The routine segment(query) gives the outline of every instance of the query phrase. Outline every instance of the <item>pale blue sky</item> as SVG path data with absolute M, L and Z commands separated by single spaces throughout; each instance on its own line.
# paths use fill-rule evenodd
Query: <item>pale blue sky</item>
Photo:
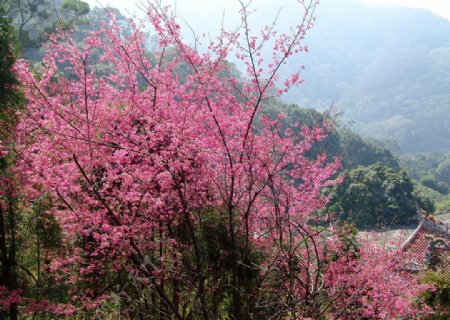
M 450 0 L 363 0 L 364 4 L 365 3 L 376 5 L 389 6 L 401 6 L 413 8 L 419 8 L 426 9 L 434 13 L 442 16 L 450 20 Z
M 225 28 L 228 29 L 238 26 L 240 21 L 239 11 L 241 6 L 238 0 L 163 0 L 163 3 L 171 6 L 176 10 L 176 14 L 180 22 L 186 21 L 194 31 L 196 36 L 216 36 L 222 25 L 222 21 Z M 281 10 L 280 16 L 286 21 L 298 21 L 302 9 L 296 4 L 296 0 L 252 0 L 250 8 L 258 10 L 249 19 L 250 25 L 259 30 L 263 25 L 272 22 L 276 17 L 279 10 Z M 118 8 L 123 14 L 141 17 L 145 17 L 143 9 L 147 0 L 84 0 L 92 6 L 107 5 Z M 184 38 L 192 39 L 192 34 L 189 29 L 182 27 Z M 249 0 L 243 0 L 244 3 Z
M 166 0 L 162 1 L 173 6 L 176 2 L 178 14 L 189 20 L 190 23 L 197 23 L 202 21 L 209 22 L 217 19 L 221 20 L 223 10 L 225 9 L 227 16 L 231 16 L 238 10 L 239 6 L 238 0 Z M 367 5 L 384 6 L 401 6 L 413 8 L 420 8 L 429 10 L 450 20 L 450 0 L 359 0 Z M 100 4 L 104 5 L 108 3 L 112 6 L 118 8 L 123 12 L 135 13 L 138 14 L 142 11 L 137 8 L 147 1 L 145 0 L 83 0 L 93 6 Z M 275 1 L 273 0 L 252 0 L 252 6 L 266 12 L 276 11 L 280 6 L 287 5 L 296 1 L 282 0 Z M 334 0 L 338 5 L 340 0 Z
M 239 14 L 240 4 L 238 0 L 162 0 L 164 4 L 168 4 L 175 8 L 177 17 L 182 19 L 179 22 L 186 21 L 197 36 L 215 37 L 222 24 L 222 19 L 226 29 L 235 28 L 239 23 Z M 259 30 L 263 25 L 273 21 L 281 7 L 280 17 L 289 25 L 289 21 L 298 21 L 302 11 L 296 4 L 296 0 L 251 0 L 251 8 L 257 8 L 257 12 L 253 14 L 250 20 L 250 25 Z M 362 3 L 369 6 L 398 6 L 427 9 L 450 20 L 450 0 L 321 0 L 338 6 L 344 2 L 354 1 Z M 145 17 L 144 11 L 145 3 L 152 0 L 84 0 L 92 6 L 104 6 L 109 5 L 117 8 L 125 15 L 135 15 L 138 17 Z M 188 28 L 182 27 L 183 34 L 188 43 L 192 40 L 192 34 Z M 243 0 L 245 3 L 249 0 Z M 288 31 L 279 29 L 279 31 Z

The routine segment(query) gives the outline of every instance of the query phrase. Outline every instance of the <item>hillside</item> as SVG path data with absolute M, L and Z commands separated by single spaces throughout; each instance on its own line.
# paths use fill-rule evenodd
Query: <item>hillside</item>
M 385 8 L 365 7 L 358 5 L 353 1 L 339 2 L 339 6 L 326 0 L 318 10 L 316 25 L 310 33 L 308 41 L 310 53 L 301 60 L 290 63 L 303 63 L 306 67 L 303 76 L 305 83 L 286 96 L 287 100 L 312 107 L 324 109 L 334 102 L 344 114 L 344 119 L 350 122 L 354 121 L 354 129 L 364 135 L 379 138 L 395 138 L 404 152 L 424 152 L 444 150 L 450 150 L 450 91 L 450 22 L 427 11 L 402 8 Z

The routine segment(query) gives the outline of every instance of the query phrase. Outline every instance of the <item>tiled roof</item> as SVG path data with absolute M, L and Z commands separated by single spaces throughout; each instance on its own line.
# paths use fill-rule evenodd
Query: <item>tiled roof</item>
M 427 233 L 424 229 L 419 226 L 418 231 L 413 234 L 414 237 L 411 239 L 407 246 L 402 249 L 408 252 L 409 258 L 412 264 L 417 265 L 418 268 L 422 269 L 426 264 L 426 254 L 428 250 L 428 247 L 430 243 L 430 240 L 426 238 Z
M 402 250 L 406 252 L 409 261 L 405 267 L 407 269 L 411 271 L 420 271 L 432 265 L 436 269 L 440 269 L 449 270 L 450 262 L 450 234 L 448 224 L 441 223 L 435 219 L 420 215 L 420 222 L 418 227 L 402 246 Z

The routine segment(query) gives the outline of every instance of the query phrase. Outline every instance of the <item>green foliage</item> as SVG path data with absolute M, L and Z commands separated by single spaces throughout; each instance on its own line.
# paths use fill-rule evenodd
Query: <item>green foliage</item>
M 79 16 L 88 14 L 90 9 L 88 4 L 85 2 L 77 0 L 64 0 L 61 7 L 64 12 L 72 12 Z
M 267 113 L 271 118 L 276 119 L 281 112 L 286 117 L 283 129 L 289 128 L 294 130 L 295 133 L 299 134 L 302 126 L 306 126 L 310 128 L 314 126 L 322 126 L 326 118 L 323 114 L 313 109 L 303 108 L 295 104 L 285 105 L 276 103 L 267 108 Z M 339 136 L 333 131 L 325 140 L 319 142 L 313 147 L 309 153 L 313 157 L 314 157 L 321 153 L 326 153 L 331 157 L 335 156 L 340 154 L 341 149 L 339 141 Z
M 17 37 L 23 49 L 26 48 L 33 48 L 40 45 L 43 36 L 40 29 L 47 25 L 49 20 L 52 16 L 49 11 L 51 3 L 51 1 L 45 0 L 32 0 L 28 1 L 22 0 L 6 0 L 4 3 L 9 16 L 13 22 L 17 32 Z
M 344 254 L 347 257 L 354 259 L 358 258 L 358 254 L 360 250 L 360 245 L 357 237 L 358 233 L 358 229 L 351 224 L 345 223 L 338 229 L 338 237 L 341 242 L 344 246 L 341 252 L 337 252 L 333 253 L 332 258 L 335 261 L 339 259 L 340 255 Z
M 425 175 L 427 176 L 423 176 L 420 180 L 420 183 L 425 186 L 439 192 L 440 193 L 445 195 L 449 193 L 450 189 L 446 183 L 442 181 L 438 181 L 434 176 L 430 175 Z
M 413 195 L 415 196 L 417 203 L 418 206 L 428 212 L 433 212 L 437 213 L 436 210 L 436 206 L 435 204 L 442 199 L 442 195 L 438 192 L 430 188 L 424 186 L 416 182 L 414 182 L 414 190 Z
M 22 54 L 27 58 L 34 61 L 38 61 L 42 58 L 43 52 L 42 44 L 48 40 L 48 34 L 54 32 L 57 28 L 68 30 L 83 24 L 90 23 L 85 18 L 89 12 L 89 6 L 86 2 L 79 0 L 5 0 L 4 3 L 7 15 L 9 16 L 16 31 L 17 38 L 21 45 L 23 51 Z
M 381 138 L 383 139 L 378 138 L 374 138 L 368 137 L 366 140 L 371 143 L 379 147 L 380 148 L 389 150 L 390 152 L 396 156 L 402 155 L 402 151 L 400 146 L 397 140 L 390 138 Z
M 436 214 L 446 213 L 450 212 L 450 201 L 448 180 L 448 176 L 450 164 L 450 153 L 419 153 L 421 154 L 409 155 L 401 155 L 399 158 L 401 164 L 410 175 L 421 182 L 417 187 L 422 194 L 426 194 L 428 198 L 432 199 L 436 207 Z
M 21 281 L 28 289 L 26 297 L 31 298 L 38 299 L 44 296 L 51 301 L 61 302 L 70 298 L 64 293 L 67 292 L 64 283 L 56 281 L 53 276 L 49 271 L 50 264 L 50 259 L 55 252 L 62 252 L 63 248 L 62 241 L 62 232 L 60 227 L 54 216 L 50 215 L 48 212 L 52 206 L 48 197 L 44 196 L 35 200 L 28 209 L 23 207 L 21 208 L 20 217 L 20 224 L 18 224 L 18 262 L 21 267 Z
M 433 308 L 436 313 L 428 319 L 433 320 L 442 320 L 447 319 L 450 312 L 450 272 L 447 270 L 443 271 L 429 271 L 424 274 L 422 278 L 422 282 L 433 285 L 434 289 L 428 290 L 424 292 L 422 297 L 425 303 L 429 306 Z
M 233 271 L 232 243 L 227 228 L 227 224 L 226 215 L 222 212 L 220 208 L 206 208 L 199 213 L 200 223 L 199 231 L 197 235 L 200 249 L 204 254 L 204 269 L 208 268 L 207 282 L 216 283 L 215 293 L 210 302 L 212 306 L 213 319 L 229 319 L 229 315 L 232 314 L 232 288 L 227 284 Z M 239 282 L 243 285 L 245 294 L 249 294 L 251 289 L 255 287 L 260 279 L 260 269 L 256 267 L 261 263 L 262 259 L 261 252 L 252 244 L 245 241 L 243 237 L 237 236 L 235 239 L 237 247 L 237 254 L 241 262 L 239 266 Z M 236 222 L 235 228 L 243 227 Z M 250 306 L 242 306 L 246 308 Z
M 446 166 L 447 161 L 450 161 L 450 153 L 436 153 L 423 153 L 407 155 L 407 154 L 399 156 L 399 160 L 401 165 L 414 179 L 419 180 L 426 175 L 431 175 L 444 182 L 448 183 L 445 179 L 441 178 L 442 172 Z M 438 174 L 438 168 L 440 169 Z
M 439 179 L 450 185 L 450 155 L 447 159 L 440 162 L 436 169 L 436 174 L 439 178 Z
M 17 82 L 11 68 L 15 61 L 17 51 L 16 46 L 16 41 L 14 37 L 13 29 L 10 24 L 10 20 L 6 16 L 3 6 L 0 4 L 0 111 L 10 102 L 18 96 L 17 92 L 12 86 L 17 83 Z
M 359 227 L 373 227 L 377 225 L 408 222 L 415 214 L 415 207 L 416 203 L 430 212 L 434 211 L 434 204 L 426 194 L 417 192 L 413 194 L 414 186 L 410 177 L 401 168 L 397 159 L 388 149 L 378 146 L 364 139 L 349 128 L 336 123 L 334 128 L 328 137 L 313 147 L 309 154 L 314 157 L 321 153 L 325 153 L 330 157 L 341 157 L 343 169 L 350 170 L 344 183 L 335 190 L 335 198 L 331 205 L 330 211 L 336 211 L 340 219 L 354 223 Z M 285 128 L 291 128 L 298 133 L 300 126 L 308 126 L 321 125 L 326 121 L 330 121 L 329 115 L 320 113 L 313 109 L 307 109 L 294 105 L 272 105 L 268 114 L 273 118 L 277 117 L 280 112 L 286 116 Z
M 233 247 L 227 227 L 227 217 L 222 208 L 206 207 L 196 213 L 198 219 L 195 231 L 195 238 L 200 252 L 202 252 L 200 264 L 204 271 L 205 283 L 214 284 L 214 294 L 208 295 L 207 300 L 211 313 L 211 319 L 224 320 L 231 320 L 231 315 L 233 311 L 232 288 L 229 281 L 232 275 L 234 266 L 232 253 Z M 127 303 L 126 308 L 131 310 L 128 318 L 133 318 L 133 311 L 137 315 L 139 310 L 153 310 L 158 314 L 158 305 L 145 305 L 142 301 L 155 299 L 154 292 L 141 288 L 139 283 L 140 279 L 126 272 L 117 271 L 115 275 L 106 274 L 107 281 L 111 281 L 111 286 L 117 286 L 117 291 L 121 294 L 113 294 L 111 299 L 107 301 L 95 311 L 95 315 L 103 319 L 116 319 L 123 314 L 124 304 Z M 195 252 L 192 248 L 192 240 L 187 221 L 182 220 L 177 229 L 178 240 L 177 245 L 184 248 L 185 259 L 182 264 L 175 266 L 173 271 L 180 275 L 180 281 L 166 282 L 164 287 L 172 294 L 177 294 L 189 300 L 195 301 L 195 296 L 199 294 L 198 289 L 194 287 L 183 287 L 182 283 L 195 281 L 195 273 L 196 257 Z M 240 262 L 238 268 L 239 281 L 242 286 L 242 295 L 250 295 L 261 279 L 259 266 L 264 258 L 260 250 L 251 243 L 247 243 L 243 237 L 236 235 L 236 254 Z M 194 303 L 186 305 L 186 319 L 201 319 L 200 306 Z M 133 284 L 124 288 L 119 285 L 122 281 L 127 282 L 126 278 L 133 278 Z M 276 297 L 271 292 L 267 292 L 265 298 L 275 301 Z M 158 264 L 158 258 L 148 256 L 146 257 Z M 266 319 L 264 311 L 260 311 L 261 318 Z M 242 300 L 242 308 L 250 308 Z M 241 228 L 240 224 L 237 220 L 234 227 Z M 164 239 L 162 246 L 165 246 L 168 239 Z
M 306 57 L 301 63 L 307 66 L 301 77 L 306 81 L 301 87 L 293 89 L 288 96 L 289 100 L 313 107 L 321 108 L 333 101 L 345 111 L 345 120 L 355 120 L 355 130 L 363 135 L 385 139 L 392 138 L 398 141 L 401 148 L 406 152 L 436 151 L 450 148 L 450 127 L 447 120 L 450 109 L 450 95 L 448 89 L 450 82 L 448 58 L 450 54 L 450 21 L 423 10 L 415 10 L 407 8 L 379 8 L 363 6 L 356 2 L 344 4 L 334 1 L 323 1 L 318 9 L 319 20 L 316 26 L 308 37 L 308 45 L 312 54 Z
M 416 210 L 415 208 L 416 202 L 425 202 L 418 197 L 414 195 L 414 185 L 412 180 L 404 170 L 398 172 L 380 163 L 365 167 L 361 167 L 346 172 L 345 178 L 344 182 L 332 191 L 333 199 L 329 207 L 329 212 L 335 212 L 340 220 L 347 221 L 353 223 L 360 228 L 380 227 L 382 226 L 400 223 L 408 223 L 414 219 Z
M 419 183 L 415 183 L 415 189 L 414 193 L 418 199 L 418 204 L 428 212 L 433 212 L 433 209 L 427 209 L 426 203 L 430 203 L 432 208 L 434 208 L 434 213 L 437 215 L 443 214 L 450 213 L 450 194 L 444 195 L 433 189 L 426 187 Z
M 379 147 L 370 142 L 365 140 L 360 136 L 346 127 L 337 128 L 340 145 L 342 151 L 344 167 L 346 169 L 356 168 L 358 166 L 367 166 L 379 162 L 397 171 L 400 170 L 400 166 L 397 160 L 388 149 Z
M 328 137 L 313 147 L 309 154 L 314 157 L 321 153 L 325 153 L 330 157 L 342 157 L 343 169 L 353 169 L 359 166 L 367 166 L 379 162 L 390 167 L 396 171 L 400 170 L 400 166 L 397 160 L 388 149 L 376 145 L 366 140 L 346 126 L 335 123 L 335 127 Z M 291 128 L 298 133 L 301 126 L 311 127 L 315 125 L 322 126 L 325 121 L 331 121 L 329 115 L 320 113 L 313 109 L 303 108 L 291 103 L 291 105 L 272 105 L 269 109 L 268 114 L 273 118 L 277 117 L 279 113 L 283 113 L 286 117 L 285 128 Z M 297 123 L 298 127 L 293 125 Z
M 437 214 L 441 214 L 450 213 L 450 196 L 448 196 L 444 198 L 437 202 L 436 203 L 436 212 Z
M 127 17 L 122 14 L 118 9 L 114 8 L 101 8 L 95 7 L 84 15 L 78 17 L 74 26 L 74 31 L 73 37 L 76 42 L 80 42 L 91 32 L 98 30 L 101 24 L 110 21 L 111 17 L 115 17 L 116 20 L 121 29 L 122 34 L 126 36 L 131 34 L 131 28 Z

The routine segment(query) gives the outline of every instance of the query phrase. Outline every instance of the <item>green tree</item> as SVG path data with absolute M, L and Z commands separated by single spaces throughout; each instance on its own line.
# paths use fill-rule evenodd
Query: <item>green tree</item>
M 2 5 L 0 5 L 0 287 L 10 292 L 18 288 L 17 273 L 17 241 L 16 237 L 17 231 L 17 210 L 13 185 L 11 182 L 9 169 L 11 162 L 8 152 L 7 146 L 10 139 L 10 130 L 14 117 L 10 107 L 15 101 L 18 96 L 18 92 L 13 88 L 17 81 L 11 69 L 15 61 L 16 53 L 16 44 L 13 33 L 13 29 Z M 13 320 L 18 318 L 18 311 L 16 303 L 12 303 L 8 306 L 6 306 L 9 310 L 0 309 L 0 318 L 8 317 Z
M 423 176 L 420 180 L 420 183 L 425 186 L 439 192 L 440 193 L 444 195 L 448 194 L 450 190 L 448 186 L 445 182 L 437 180 L 435 176 L 429 175 L 425 175 L 427 176 Z
M 439 164 L 436 169 L 436 173 L 439 179 L 450 185 L 450 157 L 445 160 L 439 163 Z
M 299 134 L 301 126 L 305 126 L 310 128 L 314 126 L 322 126 L 326 119 L 325 115 L 313 109 L 303 108 L 295 104 L 286 105 L 280 104 L 274 104 L 269 107 L 267 112 L 270 117 L 276 119 L 281 112 L 285 115 L 284 130 L 288 128 Z M 326 153 L 331 157 L 339 155 L 341 152 L 339 137 L 334 130 L 329 136 L 315 145 L 309 152 L 309 156 L 314 157 L 321 153 Z
M 11 68 L 15 60 L 15 55 L 13 30 L 2 6 L 0 4 L 0 110 L 0 135 L 0 200 L 0 287 L 5 288 L 9 291 L 17 288 L 16 238 L 14 198 L 9 187 L 9 182 L 7 170 L 9 163 L 5 146 L 8 137 L 6 135 L 7 130 L 3 130 L 3 124 L 7 123 L 8 114 L 10 114 L 8 106 L 13 100 L 16 93 L 13 87 L 17 82 L 11 70 Z M 18 316 L 17 305 L 13 303 L 8 306 L 8 311 L 0 309 L 0 318 L 10 316 L 10 319 L 17 319 Z
M 333 199 L 329 207 L 329 211 L 337 213 L 339 219 L 353 223 L 358 227 L 363 228 L 381 226 L 397 223 L 406 223 L 414 219 L 416 210 L 415 207 L 417 202 L 425 202 L 414 195 L 414 186 L 413 181 L 404 170 L 397 172 L 387 166 L 379 163 L 365 167 L 360 167 L 346 172 L 345 178 L 344 182 L 332 191 Z
M 37 61 L 42 57 L 42 44 L 49 39 L 47 34 L 54 32 L 58 27 L 67 30 L 82 24 L 87 24 L 89 21 L 85 19 L 89 11 L 89 5 L 83 1 L 79 0 L 4 0 L 5 9 L 12 22 L 12 24 L 16 29 L 16 36 L 21 45 L 25 57 L 32 60 Z
M 8 103 L 17 97 L 17 91 L 13 87 L 17 82 L 11 69 L 12 65 L 14 64 L 17 51 L 16 43 L 13 32 L 13 29 L 2 5 L 0 3 L 0 110 L 3 111 L 7 103 Z
M 31 298 L 39 302 L 42 298 L 59 301 L 62 296 L 58 288 L 62 284 L 49 281 L 46 270 L 48 270 L 48 256 L 60 248 L 61 241 L 58 222 L 53 218 L 45 213 L 51 206 L 47 198 L 37 199 L 33 204 L 25 204 L 18 196 L 20 187 L 16 182 L 15 176 L 11 169 L 15 161 L 13 152 L 9 152 L 10 146 L 14 144 L 14 134 L 17 121 L 15 111 L 23 105 L 22 93 L 15 87 L 18 83 L 12 70 L 13 65 L 19 52 L 14 29 L 4 8 L 0 3 L 0 288 L 4 290 L 9 294 L 20 287 L 27 289 L 20 294 L 25 298 Z M 0 305 L 0 319 L 18 319 L 19 312 L 17 303 L 9 303 L 9 305 Z
M 436 314 L 426 319 L 435 320 L 440 320 L 449 319 L 448 317 L 450 310 L 450 274 L 449 270 L 439 270 L 437 271 L 429 271 L 425 273 L 422 277 L 422 282 L 433 285 L 434 289 L 425 291 L 422 296 L 424 301 L 428 306 L 432 307 Z
M 314 157 L 321 153 L 326 153 L 331 157 L 338 156 L 342 158 L 343 169 L 353 169 L 361 165 L 364 166 L 371 165 L 380 162 L 392 168 L 396 171 L 400 170 L 400 166 L 395 156 L 386 148 L 380 147 L 369 141 L 363 138 L 346 126 L 330 118 L 329 113 L 321 113 L 313 109 L 303 108 L 295 104 L 289 105 L 283 105 L 277 104 L 270 107 L 268 113 L 272 118 L 276 118 L 279 113 L 284 113 L 286 117 L 284 129 L 290 128 L 299 134 L 299 129 L 303 126 L 311 127 L 315 125 L 322 126 L 325 121 L 334 121 L 334 127 L 327 138 L 320 142 L 310 150 L 309 155 Z
M 337 131 L 338 132 L 340 147 L 343 158 L 343 164 L 345 169 L 352 169 L 358 166 L 367 166 L 379 162 L 397 171 L 400 170 L 400 166 L 397 160 L 388 149 L 376 146 L 376 145 L 364 139 L 359 135 L 346 127 L 339 127 Z

